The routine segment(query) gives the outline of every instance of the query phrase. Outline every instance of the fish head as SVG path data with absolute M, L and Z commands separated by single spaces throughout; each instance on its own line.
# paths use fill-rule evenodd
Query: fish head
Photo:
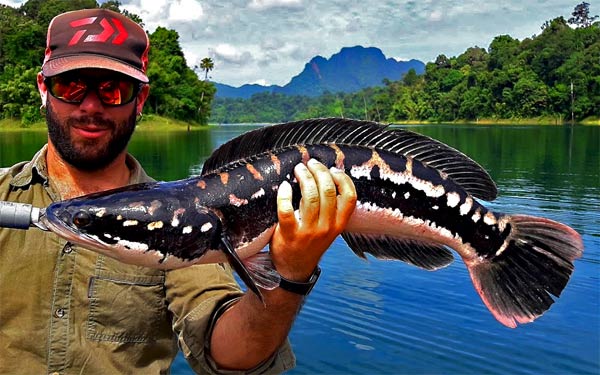
M 47 207 L 42 222 L 53 232 L 71 242 L 118 259 L 129 258 L 134 255 L 140 259 L 127 261 L 134 264 L 148 265 L 148 259 L 143 259 L 142 255 L 148 257 L 152 256 L 162 262 L 168 257 L 174 256 L 183 261 L 194 261 L 210 250 L 218 250 L 220 246 L 222 227 L 219 215 L 212 209 L 165 194 L 132 194 L 124 193 L 99 193 L 54 203 Z

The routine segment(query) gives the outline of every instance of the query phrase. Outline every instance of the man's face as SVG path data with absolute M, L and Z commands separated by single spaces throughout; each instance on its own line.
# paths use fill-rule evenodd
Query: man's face
M 129 103 L 119 106 L 108 106 L 103 104 L 95 90 L 90 89 L 80 103 L 66 103 L 48 94 L 46 118 L 50 140 L 63 160 L 78 169 L 91 171 L 100 169 L 107 166 L 119 155 L 124 151 L 134 131 L 136 122 L 136 99 Z M 115 74 L 97 70 L 93 71 L 82 71 L 82 77 L 109 78 Z

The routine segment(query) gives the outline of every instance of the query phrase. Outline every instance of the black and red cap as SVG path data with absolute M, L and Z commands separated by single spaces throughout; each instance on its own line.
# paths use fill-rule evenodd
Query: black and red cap
M 110 10 L 96 8 L 67 12 L 57 16 L 50 22 L 47 35 L 47 43 L 42 70 L 43 76 L 50 77 L 71 70 L 86 68 L 98 68 L 112 70 L 125 74 L 145 83 L 149 81 L 146 73 L 148 61 L 149 41 L 147 34 L 139 25 L 124 15 Z

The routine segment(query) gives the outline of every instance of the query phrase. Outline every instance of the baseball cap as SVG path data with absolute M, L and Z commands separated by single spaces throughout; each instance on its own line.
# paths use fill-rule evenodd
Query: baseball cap
M 75 69 L 90 68 L 98 68 L 111 70 L 125 74 L 145 83 L 149 81 L 146 73 L 148 61 L 149 40 L 145 31 L 136 23 L 127 17 L 119 13 L 105 9 L 96 8 L 73 11 L 61 14 L 52 19 L 48 27 L 47 42 L 42 70 L 44 76 L 49 77 Z

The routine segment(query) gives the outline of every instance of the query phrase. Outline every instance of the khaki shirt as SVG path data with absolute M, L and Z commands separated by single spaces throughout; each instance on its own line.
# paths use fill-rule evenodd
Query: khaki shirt
M 219 370 L 210 357 L 208 346 L 212 325 L 218 314 L 242 295 L 229 267 L 217 264 L 198 265 L 178 270 L 164 271 L 124 264 L 67 242 L 54 234 L 36 229 L 22 230 L 0 228 L 0 374 L 95 374 L 167 373 L 179 347 L 196 373 L 232 373 Z M 0 200 L 27 203 L 43 208 L 58 198 L 48 182 L 45 162 L 46 146 L 35 155 L 32 161 L 20 163 L 10 168 L 0 169 Z M 275 355 L 248 373 L 280 373 L 293 367 L 295 360 L 287 341 Z M 128 156 L 127 162 L 132 171 L 130 183 L 151 181 L 134 157 Z

